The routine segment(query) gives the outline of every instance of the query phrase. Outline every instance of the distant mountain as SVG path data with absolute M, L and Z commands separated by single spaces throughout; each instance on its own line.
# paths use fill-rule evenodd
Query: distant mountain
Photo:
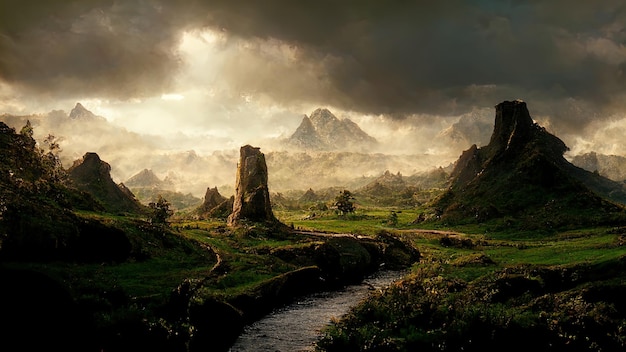
M 600 173 L 600 175 L 615 181 L 626 181 L 626 156 L 610 155 L 599 154 L 595 152 L 590 152 L 585 154 L 577 155 L 571 159 L 571 163 L 588 171 Z
M 71 119 L 96 120 L 104 120 L 104 118 L 100 116 L 98 116 L 93 113 L 85 108 L 81 103 L 77 103 L 76 105 L 71 111 L 68 116 Z
M 201 203 L 201 199 L 189 193 L 185 194 L 175 190 L 175 185 L 168 176 L 163 181 L 150 169 L 144 169 L 134 175 L 122 184 L 128 187 L 140 202 L 145 205 L 151 202 L 156 202 L 160 196 L 167 200 L 170 204 L 173 210 L 182 210 L 195 207 Z
M 459 120 L 447 128 L 441 131 L 438 135 L 439 138 L 445 138 L 450 140 L 454 143 L 457 143 L 466 146 L 474 144 L 477 144 L 478 146 L 485 145 L 489 142 L 490 135 L 492 128 L 492 122 L 491 117 L 487 118 L 487 111 L 484 109 L 475 109 L 470 112 L 460 116 Z
M 169 189 L 173 189 L 174 185 L 172 183 L 165 180 L 161 180 L 151 169 L 143 169 L 143 170 L 134 175 L 125 181 L 125 185 L 130 188 L 148 188 Z
M 377 140 L 366 133 L 355 123 L 348 119 L 340 120 L 327 109 L 319 108 L 312 112 L 309 118 L 305 115 L 300 125 L 292 135 L 286 140 L 287 144 L 298 149 L 319 151 L 348 150 L 368 151 L 377 144 Z
M 382 196 L 389 195 L 393 193 L 400 192 L 406 189 L 408 185 L 404 178 L 399 172 L 395 174 L 390 172 L 387 170 L 382 175 L 363 187 L 359 189 L 359 192 L 365 193 L 369 194 L 373 196 Z
M 449 173 L 444 168 L 440 167 L 429 171 L 420 172 L 409 176 L 403 176 L 400 172 L 394 173 L 386 171 L 380 176 L 363 186 L 354 191 L 355 196 L 363 203 L 367 203 L 385 206 L 417 206 L 428 202 L 438 195 L 442 193 L 445 188 Z
M 74 186 L 79 189 L 90 194 L 99 201 L 110 212 L 122 212 L 139 213 L 145 210 L 138 200 L 134 197 L 125 186 L 122 187 L 114 182 L 110 175 L 111 168 L 109 164 L 101 160 L 97 153 L 89 152 L 80 159 L 76 160 L 72 166 L 67 171 Z
M 345 188 L 352 190 L 364 186 L 387 170 L 399 171 L 404 174 L 411 175 L 423 170 L 429 170 L 438 166 L 441 161 L 437 155 L 396 155 L 377 153 L 335 152 L 328 151 L 320 152 L 304 152 L 275 151 L 266 153 L 266 159 L 270 174 L 269 184 L 272 191 L 300 190 L 304 191 L 311 188 L 317 191 L 324 188 L 333 187 Z
M 575 166 L 566 161 L 563 155 L 567 148 L 561 140 L 533 122 L 524 101 L 503 101 L 497 105 L 494 130 L 488 145 L 481 148 L 474 145 L 460 156 L 452 170 L 448 190 L 432 203 L 444 221 L 479 222 L 491 219 L 507 217 L 507 223 L 527 228 L 546 228 L 579 224 L 594 224 L 610 221 L 615 214 L 623 214 L 625 208 L 615 202 L 626 200 L 625 194 L 621 185 Z

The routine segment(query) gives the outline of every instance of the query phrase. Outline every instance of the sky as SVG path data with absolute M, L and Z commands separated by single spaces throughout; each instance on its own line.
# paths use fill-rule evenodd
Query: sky
M 290 135 L 304 116 L 320 106 L 328 108 L 341 118 L 347 117 L 397 152 L 429 153 L 439 132 L 454 124 L 465 127 L 464 118 L 493 121 L 493 107 L 504 100 L 524 99 L 534 119 L 566 142 L 573 154 L 589 151 L 626 155 L 626 24 L 626 3 L 622 0 L 579 1 L 551 0 L 407 1 L 344 0 L 340 1 L 246 0 L 0 0 L 0 114 L 27 114 L 70 109 L 78 102 L 110 122 L 137 133 L 157 136 L 177 147 L 205 151 L 234 148 L 250 141 Z

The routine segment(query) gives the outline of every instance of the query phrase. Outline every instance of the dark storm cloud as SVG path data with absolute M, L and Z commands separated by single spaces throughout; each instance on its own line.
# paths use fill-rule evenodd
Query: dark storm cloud
M 306 101 L 317 104 L 327 104 L 358 112 L 404 116 L 416 113 L 458 115 L 476 106 L 492 106 L 505 99 L 524 98 L 537 113 L 558 117 L 573 130 L 584 126 L 591 114 L 602 117 L 623 109 L 626 95 L 624 72 L 626 68 L 626 6 L 622 0 L 609 0 L 589 2 L 551 1 L 392 1 L 344 0 L 294 1 L 288 0 L 128 1 L 5 1 L 0 9 L 0 79 L 35 91 L 62 94 L 91 92 L 95 95 L 124 98 L 159 93 L 167 90 L 181 64 L 176 50 L 183 30 L 208 27 L 252 43 L 269 40 L 297 47 L 297 62 L 284 71 L 283 66 L 268 63 L 261 54 L 253 60 L 233 60 L 223 77 L 238 82 L 237 87 L 264 94 L 283 104 Z M 560 105 L 569 102 L 586 109 L 561 109 Z M 295 76 L 305 71 L 307 79 Z
M 270 37 L 297 43 L 306 50 L 304 56 L 316 60 L 333 57 L 324 68 L 333 87 L 343 94 L 343 108 L 382 113 L 410 114 L 415 112 L 450 113 L 463 112 L 473 105 L 493 105 L 503 99 L 523 98 L 527 100 L 568 99 L 584 100 L 604 106 L 622 108 L 620 101 L 624 93 L 624 71 L 626 59 L 624 23 L 626 10 L 623 1 L 588 2 L 581 4 L 562 1 L 515 2 L 485 1 L 472 3 L 464 1 L 432 2 L 408 1 L 385 2 L 373 1 L 329 1 L 313 2 L 271 1 L 257 5 L 238 1 L 216 1 L 210 18 L 220 26 L 245 37 Z M 494 89 L 483 89 L 485 85 Z
M 180 65 L 176 51 L 181 29 L 185 27 L 190 19 L 184 12 L 175 13 L 153 1 L 19 1 L 10 0 L 0 3 L 0 79 L 40 95 L 55 97 L 73 96 L 129 98 L 149 95 L 167 88 Z

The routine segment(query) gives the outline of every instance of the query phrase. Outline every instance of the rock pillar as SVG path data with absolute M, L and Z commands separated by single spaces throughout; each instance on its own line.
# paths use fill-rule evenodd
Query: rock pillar
M 253 147 L 248 144 L 240 148 L 240 159 L 238 165 L 236 180 L 236 188 L 232 214 L 228 218 L 228 225 L 233 226 L 237 225 L 243 220 L 254 222 L 275 222 L 277 221 L 272 211 L 269 194 L 268 185 L 268 172 L 264 154 L 260 152 L 260 148 Z

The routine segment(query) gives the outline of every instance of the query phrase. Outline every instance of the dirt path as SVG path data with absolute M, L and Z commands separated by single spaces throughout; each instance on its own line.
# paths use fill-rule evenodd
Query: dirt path
M 404 230 L 399 230 L 400 232 L 409 233 L 415 233 L 428 235 L 451 236 L 466 236 L 467 234 L 459 232 L 442 230 L 420 229 L 408 229 Z

